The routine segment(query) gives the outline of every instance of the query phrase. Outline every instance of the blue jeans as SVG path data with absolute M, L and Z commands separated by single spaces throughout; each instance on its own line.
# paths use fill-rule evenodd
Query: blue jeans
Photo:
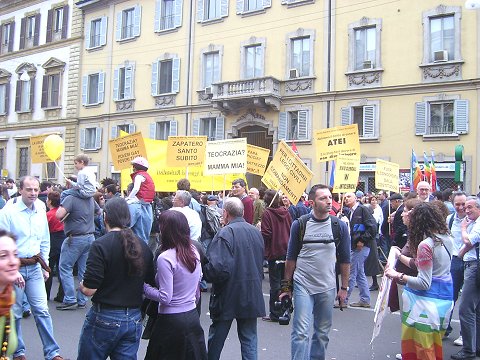
M 463 350 L 466 354 L 475 355 L 475 351 L 480 350 L 480 289 L 476 285 L 476 275 L 477 265 L 475 261 L 465 263 L 464 277 L 464 281 L 460 305 L 459 306 L 459 316 L 463 341 Z
M 16 298 L 16 302 L 13 306 L 18 340 L 18 346 L 14 354 L 15 356 L 25 355 L 26 351 L 21 329 L 22 309 L 22 300 L 25 293 L 30 304 L 31 309 L 43 346 L 44 358 L 49 360 L 59 354 L 59 347 L 54 338 L 52 320 L 48 309 L 45 286 L 42 270 L 39 264 L 20 267 L 20 272 L 25 280 L 25 288 L 22 289 L 15 286 Z
M 242 360 L 257 360 L 257 318 L 249 318 L 247 319 L 236 319 L 238 336 L 241 344 L 241 350 Z M 208 343 L 208 360 L 216 360 L 220 359 L 220 355 L 229 332 L 233 319 L 231 320 L 212 320 L 209 330 Z
M 116 360 L 136 360 L 142 331 L 141 310 L 136 308 L 126 308 L 122 310 L 110 309 L 105 309 L 98 305 L 93 304 L 86 316 L 86 318 L 81 332 L 78 349 L 78 359 L 103 360 L 109 358 Z
M 153 216 L 151 204 L 147 203 L 140 202 L 138 203 L 132 203 L 128 205 L 130 211 L 131 219 L 130 226 L 132 230 L 139 238 L 143 240 L 148 244 L 152 225 L 153 220 Z
M 366 303 L 370 304 L 370 295 L 368 282 L 364 270 L 364 264 L 370 252 L 370 248 L 365 246 L 360 250 L 355 249 L 351 251 L 351 262 L 349 282 L 349 289 L 346 300 L 347 303 L 354 288 L 357 284 L 360 294 L 360 301 Z
M 94 235 L 92 234 L 87 235 L 67 237 L 63 243 L 61 249 L 59 265 L 63 288 L 64 288 L 64 298 L 63 302 L 69 304 L 77 302 L 82 305 L 86 303 L 88 299 L 88 297 L 84 295 L 78 289 L 75 295 L 75 285 L 73 275 L 73 268 L 76 261 L 78 265 L 78 280 L 82 281 L 86 266 L 88 254 L 91 244 L 94 240 Z
M 463 260 L 457 256 L 452 256 L 451 266 L 451 270 L 450 270 L 452 278 L 453 284 L 453 295 L 454 307 L 458 298 L 459 292 L 463 285 L 464 281 L 464 267 Z M 450 316 L 449 323 L 445 334 L 450 334 L 452 330 L 451 324 L 451 320 L 453 313 L 453 308 Z
M 335 288 L 322 293 L 314 294 L 310 295 L 306 289 L 295 281 L 293 293 L 293 301 L 295 309 L 293 313 L 293 320 L 291 338 L 291 360 L 305 360 L 309 359 L 324 360 L 329 340 L 328 336 L 332 325 L 333 308 L 336 295 Z M 311 342 L 309 337 L 312 318 L 313 313 L 313 332 Z

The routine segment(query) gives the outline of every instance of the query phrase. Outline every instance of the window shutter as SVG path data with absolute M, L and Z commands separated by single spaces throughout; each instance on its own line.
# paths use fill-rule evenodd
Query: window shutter
M 100 46 L 102 46 L 106 45 L 107 31 L 107 17 L 102 17 L 101 19 L 101 23 L 100 42 Z
M 128 127 L 128 133 L 131 134 L 135 133 L 136 129 L 136 128 L 135 124 L 129 124 Z
M 178 122 L 175 120 L 171 120 L 170 123 L 169 136 L 177 136 L 177 135 L 178 129 L 177 131 L 178 126 Z
M 278 132 L 277 134 L 278 140 L 286 140 L 287 134 L 288 116 L 287 112 L 280 112 L 279 115 Z
M 298 111 L 298 140 L 307 140 L 309 139 L 308 134 L 309 134 L 308 127 L 308 118 L 309 112 L 304 110 L 300 110 L 302 111 Z
M 341 108 L 341 125 L 343 126 L 352 124 L 351 123 L 351 108 L 349 107 L 343 107 L 345 108 Z
M 5 115 L 7 115 L 9 114 L 10 102 L 9 104 L 10 92 L 10 83 L 8 83 L 6 84 L 5 95 Z
M 157 124 L 155 121 L 154 123 L 150 123 L 149 127 L 150 139 L 151 139 L 155 140 L 156 138 L 156 134 Z
M 89 49 L 91 47 L 90 43 L 91 29 L 92 25 L 92 21 L 90 21 L 87 25 L 85 30 L 85 45 L 86 49 Z
M 45 75 L 43 76 L 42 89 L 41 108 L 47 108 L 48 106 L 48 75 Z
M 467 134 L 468 132 L 469 103 L 468 100 L 456 100 L 454 103 L 454 110 L 455 132 L 458 134 Z
M 376 137 L 375 136 L 375 106 L 371 105 L 367 105 L 369 106 L 364 106 L 363 111 L 363 137 L 368 138 Z
M 119 70 L 118 68 L 114 70 L 114 81 L 113 98 L 115 100 L 119 100 Z
M 39 41 L 40 23 L 40 14 L 36 14 L 35 17 L 35 23 L 33 46 L 37 46 L 39 45 Z
M 4 28 L 6 25 L 4 24 L 2 25 L 0 25 L 0 55 L 1 53 L 3 41 L 3 36 Z
M 182 24 L 182 6 L 183 0 L 174 0 L 174 11 L 175 15 L 174 20 L 174 25 L 176 28 L 181 26 Z
M 50 9 L 49 11 L 48 9 L 47 20 L 47 26 L 46 39 L 46 43 L 48 43 L 52 42 L 53 32 L 52 26 L 53 20 L 53 15 L 54 9 Z
M 65 5 L 63 8 L 63 17 L 62 22 L 63 20 L 62 27 L 62 33 L 61 37 L 62 39 L 66 39 L 68 34 L 68 27 L 69 21 L 68 23 L 69 15 L 69 5 Z
M 101 149 L 102 143 L 102 130 L 104 130 L 100 127 L 98 127 L 96 128 L 95 139 L 95 149 Z
M 156 32 L 160 31 L 160 26 L 161 8 L 161 0 L 156 0 L 155 5 L 155 10 L 154 27 L 154 31 Z M 199 0 L 200 2 L 203 0 Z
M 136 5 L 134 9 L 134 24 L 133 35 L 136 37 L 140 36 L 141 28 L 141 7 L 140 5 Z
M 20 111 L 21 107 L 21 96 L 22 86 L 22 82 L 21 80 L 17 80 L 16 86 L 15 103 L 15 111 L 18 112 Z
M 216 120 L 215 139 L 216 140 L 223 140 L 224 138 L 224 126 L 225 118 L 223 117 L 217 117 Z
M 199 136 L 200 130 L 200 120 L 198 119 L 194 119 L 193 122 L 192 131 L 192 135 L 195 136 Z
M 427 118 L 427 103 L 425 102 L 417 102 L 415 105 L 415 135 L 422 135 L 426 134 Z
M 221 2 L 221 6 L 220 11 L 221 17 L 226 17 L 228 16 L 228 12 L 229 0 L 220 0 Z
M 205 0 L 198 0 L 197 7 L 197 22 L 202 22 L 204 19 L 204 4 Z
M 111 139 L 115 139 L 118 138 L 118 126 L 112 126 L 111 131 Z
M 98 103 L 102 103 L 104 102 L 105 86 L 105 72 L 101 72 L 99 73 L 98 90 Z
M 151 92 L 152 96 L 156 96 L 158 93 L 158 78 L 159 62 L 157 61 L 153 63 L 152 64 L 152 71 L 151 88 Z
M 25 17 L 21 19 L 20 35 L 20 39 L 19 48 L 20 50 L 25 48 L 25 40 L 26 24 L 27 20 Z
M 10 29 L 8 49 L 8 52 L 12 52 L 13 50 L 14 40 L 15 22 L 13 21 L 9 24 L 11 24 Z
M 178 58 L 173 58 L 172 61 L 172 92 L 177 93 L 179 92 L 180 74 L 180 59 Z
M 133 97 L 133 79 L 134 73 L 133 66 L 129 65 L 131 66 L 126 67 L 125 70 L 125 99 L 132 99 Z
M 34 104 L 35 86 L 35 78 L 31 78 L 30 83 L 30 102 L 29 111 L 32 112 L 33 112 L 34 108 Z
M 244 8 L 245 4 L 244 6 L 244 0 L 237 0 L 236 3 L 236 14 L 241 14 L 244 12 L 245 6 Z
M 88 76 L 86 75 L 82 77 L 82 105 L 87 105 L 88 97 Z
M 271 7 L 272 2 L 270 1 L 272 0 L 263 0 L 263 6 L 264 10 L 266 8 Z
M 83 150 L 85 149 L 86 131 L 86 129 L 81 129 L 80 132 L 80 149 Z
M 123 12 L 121 11 L 116 14 L 116 22 L 115 33 L 115 37 L 116 41 L 118 41 L 122 40 L 122 26 L 123 26 L 122 22 L 122 18 Z

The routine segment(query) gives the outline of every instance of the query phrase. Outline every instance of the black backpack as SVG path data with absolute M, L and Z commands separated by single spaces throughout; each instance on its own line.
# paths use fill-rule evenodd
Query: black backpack
M 305 214 L 298 218 L 299 226 L 299 240 L 302 244 L 305 243 L 329 243 L 332 241 L 320 240 L 314 240 L 304 241 L 304 236 L 306 227 L 306 223 L 307 223 L 311 216 L 310 214 Z M 337 250 L 337 257 L 338 255 L 338 245 L 340 242 L 341 235 L 340 234 L 340 226 L 339 221 L 342 221 L 338 217 L 329 215 L 331 221 L 331 225 L 333 237 L 333 241 Z

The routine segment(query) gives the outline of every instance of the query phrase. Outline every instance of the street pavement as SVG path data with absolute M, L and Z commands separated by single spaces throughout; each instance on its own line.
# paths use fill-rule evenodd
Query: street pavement
M 346 360 L 356 359 L 361 360 L 386 359 L 395 359 L 395 355 L 400 352 L 400 316 L 396 313 L 386 315 L 380 334 L 375 340 L 371 347 L 370 343 L 373 329 L 373 308 L 378 292 L 372 292 L 372 309 L 365 309 L 349 308 L 342 311 L 335 309 L 332 329 L 330 335 L 330 341 L 327 352 L 327 359 Z M 80 309 L 68 311 L 59 311 L 54 307 L 58 304 L 50 300 L 49 307 L 53 320 L 55 336 L 61 350 L 61 355 L 70 359 L 76 359 L 78 341 L 87 309 Z M 285 360 L 290 359 L 290 337 L 291 325 L 283 326 L 276 323 L 265 322 L 259 319 L 258 324 L 258 360 Z M 26 355 L 28 360 L 43 360 L 42 348 L 33 317 L 22 320 L 22 328 L 27 349 Z M 241 359 L 240 346 L 236 332 L 236 327 L 234 322 L 222 353 L 222 360 L 232 360 Z M 452 323 L 454 330 L 450 338 L 443 341 L 444 359 L 449 359 L 451 354 L 455 353 L 461 349 L 453 345 L 453 341 L 458 337 L 459 333 L 458 311 L 456 309 Z M 201 322 L 207 338 L 210 321 L 208 314 L 208 303 L 210 292 L 202 293 L 202 307 Z M 143 360 L 148 343 L 145 339 L 141 341 L 138 358 Z M 263 284 L 263 290 L 266 305 L 268 306 L 268 275 L 266 274 Z M 359 290 L 355 289 L 351 297 L 352 301 L 357 301 Z M 54 282 L 52 289 L 56 289 L 56 278 Z

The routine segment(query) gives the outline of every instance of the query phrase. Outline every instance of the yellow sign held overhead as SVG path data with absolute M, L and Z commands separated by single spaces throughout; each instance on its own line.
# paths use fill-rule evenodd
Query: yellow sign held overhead
M 136 133 L 127 135 L 113 140 L 110 140 L 109 143 L 110 152 L 112 156 L 112 160 L 115 170 L 120 170 L 132 167 L 131 166 L 131 161 L 136 157 L 140 156 L 147 158 L 147 153 L 145 147 L 144 140 L 141 132 L 136 132 Z
M 194 166 L 199 167 L 203 166 L 205 158 L 205 152 L 207 140 L 207 136 L 168 136 L 167 159 L 167 165 L 171 167 L 187 167 Z
M 36 136 L 31 136 L 30 138 L 31 158 L 31 162 L 34 163 L 45 163 L 54 162 L 47 155 L 44 150 L 44 141 L 49 135 L 50 134 L 46 134 L 42 135 Z
M 399 164 L 394 163 L 379 159 L 378 158 L 376 162 L 375 177 L 375 187 L 378 189 L 391 191 L 395 192 L 399 192 L 399 180 L 400 182 L 399 173 Z
M 247 144 L 247 172 L 257 175 L 263 176 L 265 172 L 269 154 L 271 150 L 252 145 Z
M 334 127 L 316 131 L 314 136 L 316 147 L 317 161 L 321 162 L 334 160 L 338 156 L 351 156 L 360 157 L 360 145 L 358 133 L 358 127 L 356 123 L 351 125 Z
M 247 169 L 247 145 L 246 138 L 239 138 L 235 139 L 212 141 L 207 142 L 206 151 L 204 173 L 206 175 L 221 175 L 235 173 L 245 173 Z
M 335 193 L 355 192 L 358 182 L 360 163 L 360 158 L 355 156 L 356 157 L 348 156 L 337 156 L 335 160 L 335 177 L 333 191 Z
M 313 176 L 312 172 L 293 151 L 283 140 L 278 144 L 278 148 L 261 181 L 270 189 L 281 190 L 290 199 L 293 204 L 296 204 Z

